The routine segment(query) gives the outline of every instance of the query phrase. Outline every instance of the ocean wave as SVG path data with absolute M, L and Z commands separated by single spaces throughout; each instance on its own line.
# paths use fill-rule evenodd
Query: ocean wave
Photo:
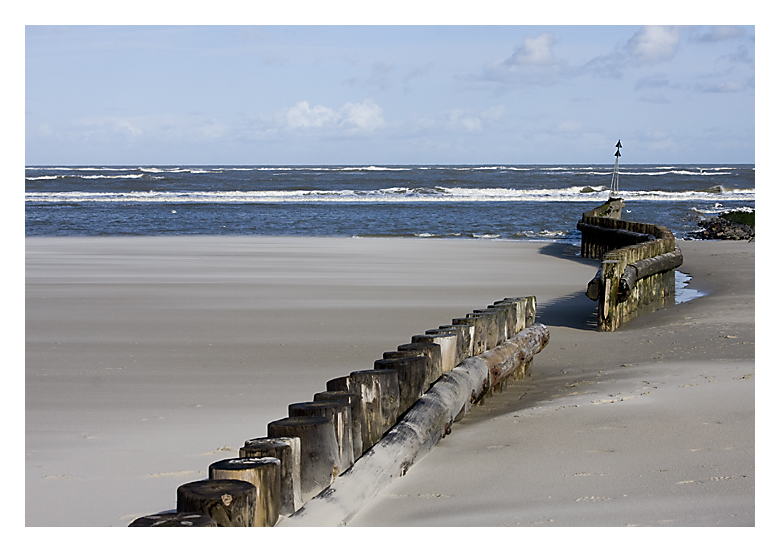
M 743 212 L 750 213 L 755 212 L 754 208 L 742 206 L 740 207 L 728 207 L 716 202 L 711 208 L 695 207 L 691 207 L 690 210 L 695 213 L 702 215 L 716 215 L 725 212 Z
M 373 171 L 409 171 L 414 169 L 407 167 L 392 167 L 376 166 L 370 165 L 372 166 L 363 166 L 341 167 L 337 167 L 321 168 L 317 170 L 329 171 L 348 172 Z
M 151 191 L 116 192 L 25 192 L 25 202 L 106 202 L 183 203 L 293 203 L 324 202 L 342 203 L 445 202 L 480 202 L 503 201 L 526 202 L 588 202 L 605 201 L 609 196 L 609 190 L 602 186 L 592 188 L 577 186 L 560 189 L 542 189 L 466 188 L 437 186 L 432 188 L 393 187 L 379 190 L 278 190 L 256 191 L 185 191 L 173 192 Z M 627 201 L 675 202 L 698 201 L 710 201 L 715 198 L 719 201 L 755 201 L 755 190 L 726 189 L 716 194 L 706 191 L 693 191 L 675 192 L 654 190 L 636 191 L 624 191 L 619 194 Z
M 78 177 L 86 180 L 101 179 L 136 179 L 144 177 L 142 174 L 123 174 L 121 175 L 80 175 Z
M 143 174 L 133 174 L 111 175 L 78 175 L 67 174 L 63 175 L 51 175 L 29 176 L 25 177 L 25 180 L 29 181 L 46 180 L 53 180 L 69 178 L 76 178 L 85 180 L 108 179 L 138 179 L 143 177 Z M 160 179 L 165 177 L 156 177 Z

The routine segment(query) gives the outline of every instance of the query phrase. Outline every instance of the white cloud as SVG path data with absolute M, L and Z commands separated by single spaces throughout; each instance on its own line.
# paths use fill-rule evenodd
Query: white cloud
M 358 104 L 350 103 L 345 104 L 340 110 L 337 117 L 339 121 L 340 126 L 357 130 L 370 132 L 384 126 L 383 109 L 371 100 L 367 99 Z
M 510 66 L 519 65 L 549 65 L 555 62 L 551 47 L 556 43 L 553 33 L 547 33 L 543 33 L 536 37 L 524 37 L 522 46 L 516 49 L 512 56 L 503 63 Z
M 337 111 L 331 108 L 321 105 L 310 106 L 307 100 L 301 101 L 285 112 L 284 119 L 289 129 L 326 129 L 338 127 L 354 132 L 370 132 L 384 126 L 383 109 L 370 99 L 366 99 L 361 103 L 354 103 L 348 102 Z
M 126 136 L 133 137 L 137 137 L 143 134 L 142 129 L 133 124 L 126 120 L 122 119 L 114 121 L 113 126 L 113 130 L 117 132 Z
M 477 117 L 465 115 L 464 109 L 454 109 L 449 112 L 448 117 L 448 126 L 451 128 L 464 128 L 470 132 L 478 131 L 482 130 L 482 121 Z
M 286 122 L 290 128 L 300 128 L 321 127 L 326 123 L 332 120 L 334 116 L 334 110 L 320 105 L 310 107 L 308 101 L 301 101 L 286 112 Z
M 629 52 L 633 59 L 640 64 L 652 64 L 667 61 L 673 58 L 677 52 L 680 41 L 679 30 L 677 27 L 665 26 L 645 26 L 632 37 L 627 44 Z
M 480 74 L 460 77 L 469 80 L 481 80 L 499 82 L 509 84 L 521 84 L 549 85 L 558 83 L 568 70 L 565 64 L 558 61 L 553 54 L 552 48 L 556 43 L 553 33 L 541 33 L 536 37 L 525 37 L 521 46 L 517 48 L 510 56 L 502 61 L 486 64 Z

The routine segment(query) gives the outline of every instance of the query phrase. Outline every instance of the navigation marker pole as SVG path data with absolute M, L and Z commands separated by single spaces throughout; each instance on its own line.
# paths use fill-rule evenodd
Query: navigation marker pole
M 615 154 L 616 159 L 614 167 L 613 172 L 610 190 L 610 198 L 617 196 L 618 192 L 618 186 L 619 168 L 618 168 L 620 153 L 620 149 L 622 146 L 619 139 L 616 145 L 617 151 Z

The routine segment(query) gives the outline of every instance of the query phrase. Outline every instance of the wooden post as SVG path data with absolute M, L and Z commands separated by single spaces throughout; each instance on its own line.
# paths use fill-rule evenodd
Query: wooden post
M 266 457 L 264 458 L 237 458 L 220 460 L 209 465 L 209 480 L 240 480 L 253 484 L 256 490 L 254 527 L 273 527 L 278 520 L 281 500 L 280 495 L 281 490 L 280 467 L 281 463 L 277 458 Z
M 535 320 L 537 307 L 537 303 L 536 296 L 526 296 L 525 317 L 525 327 L 527 328 L 534 324 Z
M 457 332 L 458 336 L 458 347 L 456 359 L 456 366 L 468 357 L 473 356 L 473 344 L 474 328 L 473 324 L 452 324 L 439 326 L 438 331 L 453 332 Z
M 520 331 L 518 328 L 519 326 L 518 319 L 519 315 L 524 317 L 524 311 L 520 310 L 517 302 L 504 299 L 496 302 L 487 308 L 507 308 L 507 332 L 506 339 L 510 338 Z
M 355 460 L 360 457 L 363 451 L 362 436 L 362 404 L 360 395 L 349 391 L 344 390 L 342 391 L 328 391 L 317 393 L 313 396 L 314 401 L 337 401 L 347 405 L 350 409 L 351 414 L 352 428 L 353 458 Z
M 289 417 L 316 416 L 322 416 L 329 420 L 332 426 L 338 447 L 338 474 L 342 473 L 354 463 L 351 411 L 349 404 L 338 400 L 316 401 L 295 403 L 288 406 L 288 413 Z
M 257 458 L 270 457 L 280 460 L 280 506 L 279 513 L 283 516 L 289 516 L 302 506 L 300 483 L 300 468 L 301 462 L 300 441 L 299 437 L 285 437 L 273 438 L 266 437 L 246 440 L 244 445 L 239 451 L 239 458 Z
M 442 332 L 432 331 L 436 333 L 412 336 L 411 343 L 435 343 L 441 346 L 441 364 L 442 372 L 445 373 L 452 370 L 455 366 L 457 347 L 457 333 L 440 331 Z
M 349 376 L 340 376 L 342 377 L 335 378 L 326 382 L 326 391 L 351 391 Z
M 499 345 L 514 335 L 514 328 L 516 324 L 511 311 L 513 304 L 507 303 L 498 303 L 500 304 L 489 305 L 487 310 L 498 310 L 499 312 L 498 318 L 499 334 Z
M 136 519 L 128 527 L 217 527 L 217 523 L 209 516 L 205 514 L 194 512 L 177 513 L 169 512 L 144 516 Z
M 319 416 L 305 416 L 301 417 L 290 417 L 270 422 L 267 431 L 268 437 L 300 437 L 301 449 L 301 477 L 300 481 L 302 502 L 307 502 L 325 488 L 330 485 L 338 472 L 338 446 L 332 424 L 329 419 Z
M 486 326 L 485 351 L 494 348 L 498 343 L 498 329 L 497 312 L 494 310 L 483 309 L 479 310 L 475 310 L 471 313 L 467 313 L 467 317 L 474 318 L 485 318 Z
M 245 481 L 227 479 L 223 480 L 202 480 L 181 485 L 177 490 L 177 513 L 198 512 L 208 515 L 221 527 L 253 527 L 255 518 L 255 506 L 257 493 L 254 485 Z
M 397 418 L 400 398 L 400 392 L 397 371 L 388 369 L 353 371 L 350 378 L 355 387 L 355 391 L 360 393 L 362 400 L 366 425 L 364 429 L 364 451 L 374 445 L 390 427 L 394 425 Z
M 416 353 L 421 352 L 425 354 L 428 361 L 426 373 L 425 386 L 426 391 L 442 374 L 442 362 L 441 347 L 439 344 L 430 342 L 431 343 L 410 343 L 399 345 L 397 348 L 399 352 L 406 353 Z
M 528 309 L 529 297 L 509 297 L 495 303 L 497 304 L 504 303 L 513 303 L 516 309 L 515 318 L 516 326 L 515 324 L 514 334 L 518 333 L 527 327 L 533 324 L 533 320 L 532 319 L 530 325 L 526 319 L 526 313 Z
M 407 356 L 405 357 L 389 359 L 385 358 L 375 361 L 374 366 L 374 370 L 391 369 L 397 372 L 399 387 L 399 408 L 398 415 L 400 416 L 412 406 L 424 392 L 427 362 L 423 356 Z
M 477 356 L 486 351 L 486 345 L 488 321 L 488 317 L 478 316 L 471 316 L 473 317 L 457 318 L 452 320 L 453 325 L 458 325 L 467 324 L 473 326 L 472 351 L 471 356 Z
M 619 274 L 619 261 L 615 260 L 606 260 L 602 262 L 603 269 L 602 271 L 604 282 L 604 289 L 599 298 L 598 316 L 599 330 L 604 331 L 615 331 L 619 325 L 617 307 L 619 281 L 621 274 Z

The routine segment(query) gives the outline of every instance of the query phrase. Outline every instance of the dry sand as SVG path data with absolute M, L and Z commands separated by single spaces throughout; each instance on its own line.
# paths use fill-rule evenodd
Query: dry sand
M 598 263 L 578 258 L 576 249 L 566 245 L 490 241 L 236 237 L 146 237 L 142 238 L 26 238 L 26 320 L 25 521 L 27 526 L 125 526 L 138 516 L 173 509 L 178 485 L 206 477 L 209 463 L 234 456 L 245 439 L 264 436 L 267 422 L 287 416 L 287 404 L 310 399 L 329 379 L 373 366 L 373 361 L 417 334 L 508 296 L 537 295 L 539 308 L 537 320 L 550 326 L 551 343 L 535 360 L 533 375 L 470 413 L 438 447 L 357 514 L 350 525 L 489 526 L 753 525 L 755 521 L 755 324 L 753 243 L 681 242 L 691 286 L 708 295 L 638 318 L 611 335 L 594 331 L 595 304 L 583 295 Z

